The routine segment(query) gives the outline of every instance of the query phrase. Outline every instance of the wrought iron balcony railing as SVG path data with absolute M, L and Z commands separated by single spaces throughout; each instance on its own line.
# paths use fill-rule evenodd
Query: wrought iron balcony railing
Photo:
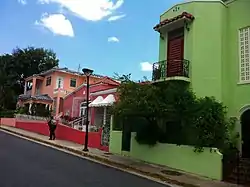
M 167 78 L 174 77 L 184 77 L 189 78 L 189 61 L 184 59 L 182 60 L 166 60 L 154 63 L 153 65 L 152 80 L 155 81 Z

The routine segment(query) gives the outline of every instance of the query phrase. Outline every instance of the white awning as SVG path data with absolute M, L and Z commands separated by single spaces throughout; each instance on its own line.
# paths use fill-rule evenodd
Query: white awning
M 99 106 L 109 106 L 114 105 L 112 104 L 116 101 L 114 95 L 113 94 L 109 94 L 104 100 L 99 103 Z
M 89 104 L 89 107 L 99 107 L 100 105 L 99 104 L 103 101 L 103 97 L 102 96 L 98 96 L 94 101 Z

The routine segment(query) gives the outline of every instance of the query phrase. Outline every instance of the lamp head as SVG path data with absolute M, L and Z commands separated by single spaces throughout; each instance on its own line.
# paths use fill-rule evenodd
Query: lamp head
M 82 71 L 84 74 L 84 75 L 88 76 L 92 75 L 93 71 L 93 70 L 87 68 L 83 68 Z

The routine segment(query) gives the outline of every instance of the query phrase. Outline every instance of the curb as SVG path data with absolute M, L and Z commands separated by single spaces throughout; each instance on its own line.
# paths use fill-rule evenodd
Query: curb
M 178 185 L 184 187 L 199 187 L 199 185 L 190 184 L 181 182 L 176 180 L 171 179 L 167 177 L 157 173 L 153 173 L 145 171 L 142 170 L 131 166 L 113 161 L 104 157 L 99 156 L 89 153 L 78 150 L 65 146 L 54 143 L 47 141 L 34 137 L 27 135 L 14 131 L 10 130 L 11 129 L 6 129 L 0 126 L 0 129 L 3 131 L 9 132 L 17 135 L 43 143 L 49 145 L 69 151 L 81 156 L 87 157 L 92 159 L 103 163 L 111 166 L 129 171 L 137 173 L 137 174 L 146 176 L 154 179 L 159 181 L 174 185 Z

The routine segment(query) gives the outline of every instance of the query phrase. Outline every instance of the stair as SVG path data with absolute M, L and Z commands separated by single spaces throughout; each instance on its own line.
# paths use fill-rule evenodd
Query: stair
M 237 184 L 238 183 L 242 185 L 250 186 L 250 158 L 240 158 L 239 161 L 239 165 L 234 168 L 232 173 L 227 180 L 229 182 Z

